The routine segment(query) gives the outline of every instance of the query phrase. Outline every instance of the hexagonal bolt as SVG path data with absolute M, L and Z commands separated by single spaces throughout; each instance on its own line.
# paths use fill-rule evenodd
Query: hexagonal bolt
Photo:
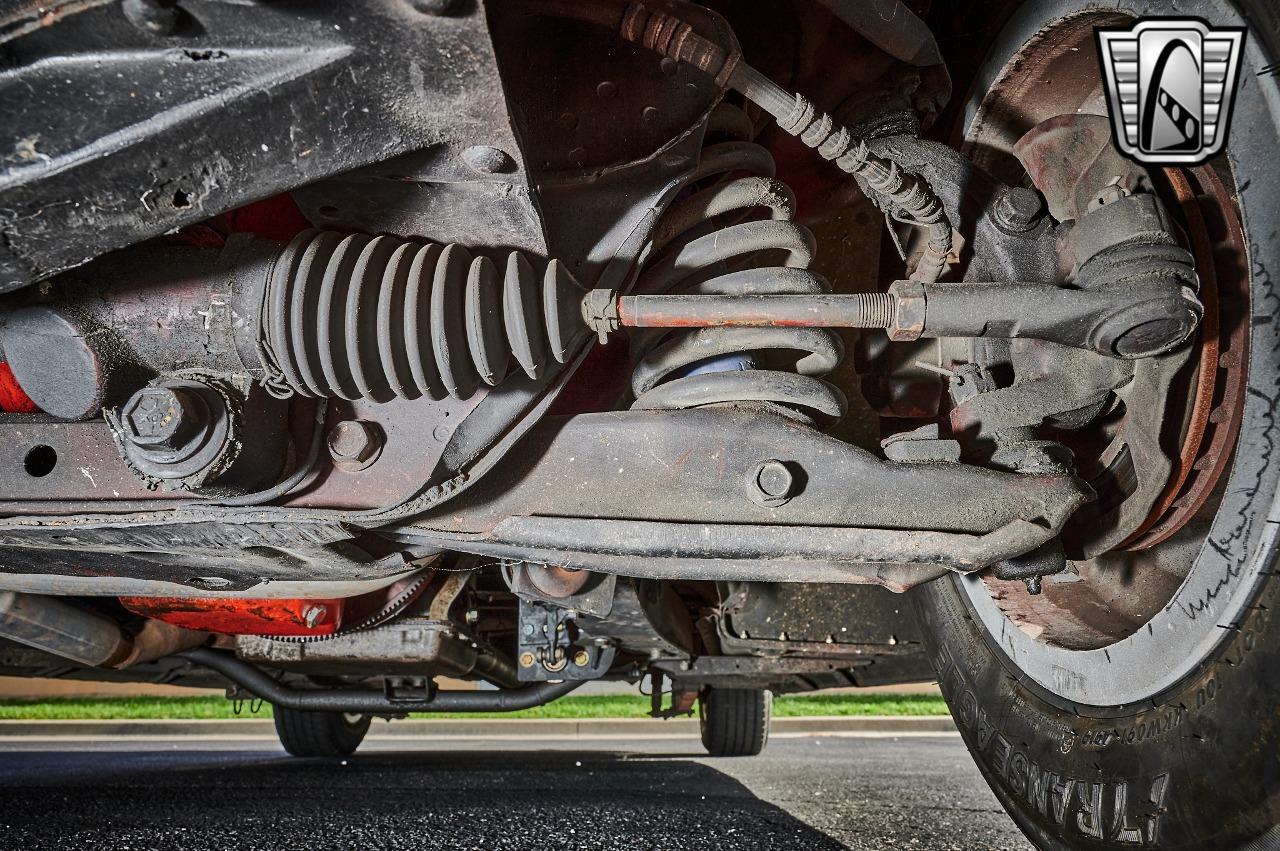
M 375 424 L 359 420 L 347 420 L 338 423 L 331 429 L 328 439 L 328 446 L 332 459 L 342 465 L 362 469 L 372 463 L 380 453 L 383 445 L 382 432 Z
M 327 607 L 321 604 L 315 604 L 307 607 L 303 612 L 303 621 L 308 628 L 314 628 L 323 621 L 328 613 Z
M 521 667 L 528 668 L 532 667 L 534 665 L 535 659 L 534 655 L 530 652 L 524 652 L 519 659 L 519 663 Z
M 194 393 L 186 389 L 161 386 L 150 386 L 138 391 L 126 404 L 120 417 L 128 440 L 140 446 L 153 449 L 176 449 L 189 443 L 207 423 L 205 407 Z
M 573 657 L 573 664 L 578 667 L 587 667 L 590 662 L 590 654 L 585 650 L 578 650 Z
M 1031 229 L 1041 218 L 1044 212 L 1044 203 L 1039 193 L 1034 190 L 1023 187 L 1010 187 L 996 201 L 992 209 L 992 216 L 998 227 L 1008 232 L 1024 232 Z
M 784 462 L 774 459 L 770 459 L 762 462 L 755 467 L 748 479 L 748 493 L 753 500 L 765 506 L 774 507 L 784 504 L 793 496 L 795 485 L 795 477 L 791 470 Z

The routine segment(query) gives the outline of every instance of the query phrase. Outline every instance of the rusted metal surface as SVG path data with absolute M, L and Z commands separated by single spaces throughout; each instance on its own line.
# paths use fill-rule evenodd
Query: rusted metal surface
M 569 597 L 581 591 L 592 577 L 591 572 L 557 565 L 529 565 L 526 570 L 526 576 L 529 582 L 535 589 L 548 597 L 560 599 Z
M 1107 186 L 1109 192 L 1121 191 L 1128 195 L 1143 188 L 1148 182 L 1146 169 L 1120 154 L 1112 145 L 1110 121 L 1101 115 L 1070 114 L 1056 116 L 1039 123 L 1018 140 L 1011 150 L 1025 168 L 1035 187 L 1043 194 L 1051 215 L 1059 221 L 1078 220 L 1087 214 L 1091 204 L 1096 205 L 1098 187 Z
M 894 321 L 894 296 L 888 293 L 863 294 L 767 295 L 718 296 L 706 295 L 668 296 L 625 296 L 618 299 L 618 316 L 623 326 L 685 328 L 731 326 L 735 327 L 888 328 Z
M 958 127 L 966 135 L 954 141 L 977 166 L 1010 185 L 1017 185 L 1026 171 L 1013 152 L 1014 145 L 1033 127 L 1056 116 L 1082 114 L 1104 115 L 1098 63 L 1093 34 L 1095 27 L 1122 24 L 1132 19 L 1114 10 L 1099 9 L 1058 22 L 1044 29 L 1022 47 L 993 81 L 981 81 L 989 86 L 968 128 Z
M 1108 422 L 1104 416 L 1093 431 L 1074 433 L 1078 469 L 1100 492 L 1098 519 L 1087 508 L 1075 518 L 1083 535 L 1110 549 L 1073 562 L 1068 572 L 1044 579 L 1042 595 L 1030 596 L 1022 583 L 983 576 L 985 586 L 1010 622 L 1040 642 L 1071 649 L 1099 649 L 1127 637 L 1168 604 L 1203 547 L 1214 484 L 1220 484 L 1238 432 L 1237 409 L 1224 402 L 1240 399 L 1224 385 L 1244 380 L 1249 313 L 1248 270 L 1233 199 L 1211 167 L 1172 174 L 1157 172 L 1149 178 L 1174 218 L 1181 220 L 1195 257 L 1205 308 L 1201 337 L 1185 349 L 1187 362 L 1166 375 L 1150 369 L 1169 356 L 1135 364 L 1139 372 L 1119 393 L 1126 405 Z M 1103 157 L 1071 147 L 1066 154 L 1047 145 L 1034 158 L 1022 143 L 1023 164 L 1014 156 L 1015 144 L 1042 121 L 1063 115 L 1045 129 L 1091 124 L 1095 142 L 1106 144 L 1110 133 L 1099 83 L 1093 26 L 1126 22 L 1117 13 L 1098 9 L 1046 27 L 1014 57 L 987 87 L 966 138 L 966 151 L 1001 179 L 1017 183 L 1026 167 L 1044 174 L 1036 179 L 1058 216 L 1071 216 L 1086 209 L 1092 193 L 1077 193 L 1079 175 L 1091 170 L 1123 187 L 1135 187 L 1130 164 L 1110 153 Z
M 373 244 L 375 255 L 387 240 L 351 237 L 352 232 L 395 234 L 398 247 L 403 239 L 463 240 L 481 252 L 501 248 L 522 250 L 533 259 L 560 255 L 582 281 L 625 293 L 635 282 L 636 261 L 645 251 L 663 210 L 672 200 L 715 200 L 699 210 L 697 202 L 680 210 L 698 213 L 687 220 L 674 219 L 654 239 L 647 272 L 669 272 L 661 267 L 665 247 L 676 255 L 713 229 L 720 230 L 720 247 L 733 241 L 724 237 L 734 223 L 748 226 L 738 231 L 740 255 L 717 257 L 713 252 L 695 274 L 736 262 L 755 250 L 794 249 L 790 260 L 755 258 L 745 264 L 792 272 L 810 250 L 804 229 L 790 221 L 796 205 L 758 168 L 763 157 L 716 157 L 708 151 L 699 168 L 698 146 L 704 121 L 739 59 L 732 34 L 714 13 L 681 3 L 657 3 L 649 9 L 624 3 L 565 4 L 559 0 L 534 5 L 550 12 L 528 14 L 528 5 L 461 3 L 454 14 L 418 19 L 423 4 L 362 0 L 350 12 L 360 16 L 329 32 L 332 4 L 323 3 L 304 18 L 316 31 L 265 34 L 282 40 L 281 55 L 262 49 L 262 66 L 306 67 L 298 78 L 281 84 L 249 86 L 268 114 L 209 128 L 202 100 L 196 121 L 180 121 L 185 137 L 172 147 L 174 161 L 156 164 L 153 152 L 178 131 L 132 137 L 125 160 L 80 162 L 68 178 L 95 189 L 85 178 L 105 171 L 128 214 L 127 192 L 142 191 L 145 212 L 105 224 L 79 256 L 81 233 L 68 240 L 67 246 L 37 245 L 46 255 L 21 250 L 24 267 L 31 258 L 50 269 L 66 259 L 52 249 L 71 248 L 69 263 L 120 242 L 122 233 L 132 234 L 127 241 L 154 233 L 161 224 L 193 220 L 198 209 L 206 214 L 251 187 L 254 193 L 295 189 L 301 209 L 312 222 L 350 239 L 344 261 Z M 506 468 L 520 466 L 518 440 L 547 409 L 552 397 L 566 383 L 578 354 L 561 345 L 562 356 L 539 376 L 515 378 L 490 396 L 477 384 L 478 400 L 411 398 L 391 385 L 404 377 L 405 359 L 373 348 L 381 335 L 360 324 L 374 316 L 375 282 L 391 266 L 345 280 L 336 267 L 330 283 L 343 291 L 324 311 L 302 311 L 302 325 L 286 335 L 315 356 L 291 389 L 359 398 L 289 402 L 289 422 L 272 430 L 290 444 L 275 447 L 273 455 L 284 463 L 278 481 L 261 491 L 276 494 L 257 505 L 218 500 L 167 499 L 132 480 L 126 464 L 98 476 L 86 453 L 63 451 L 43 482 L 19 489 L 19 497 L 1 507 L 5 569 L 51 571 L 44 579 L 75 579 L 79 589 L 113 582 L 168 583 L 180 589 L 146 603 L 160 617 L 221 618 L 221 628 L 282 634 L 290 618 L 302 638 L 314 638 L 328 613 L 316 612 L 340 594 L 304 601 L 305 591 L 285 603 L 254 596 L 237 611 L 200 597 L 221 599 L 323 577 L 334 581 L 398 576 L 432 551 L 417 527 L 407 523 L 477 482 L 506 477 Z M 991 558 L 1052 530 L 1067 510 L 1062 504 L 1083 497 L 1069 485 L 1017 482 L 1018 493 L 1004 495 L 977 510 L 977 519 L 952 506 L 941 506 L 945 530 L 839 527 L 833 536 L 827 524 L 805 516 L 819 513 L 816 476 L 794 473 L 777 445 L 751 459 L 734 454 L 735 469 L 722 475 L 714 471 L 714 458 L 689 462 L 664 448 L 658 459 L 661 468 L 637 467 L 635 476 L 596 477 L 595 486 L 618 491 L 605 497 L 604 508 L 615 508 L 616 498 L 635 491 L 632 510 L 622 510 L 623 520 L 669 501 L 687 504 L 730 489 L 736 507 L 753 514 L 749 523 L 724 523 L 716 547 L 738 556 L 746 534 L 775 535 L 786 540 L 747 542 L 761 553 L 803 551 L 808 531 L 867 547 L 881 557 L 904 541 L 907 555 L 930 563 L 905 569 L 901 564 L 828 564 L 814 547 L 811 567 L 902 588 L 940 574 L 933 559 Z M 744 400 L 775 413 L 769 403 L 809 403 L 829 419 L 841 413 L 840 394 L 829 387 L 807 397 L 800 390 L 838 359 L 840 346 L 820 334 L 770 337 L 778 345 L 758 346 L 758 336 L 732 339 L 731 357 L 760 358 L 758 371 L 786 377 L 780 384 L 756 381 L 751 392 L 721 387 L 711 397 L 674 395 L 650 407 L 669 408 Z M 144 351 L 151 342 L 147 323 L 159 314 L 207 331 L 233 319 L 247 324 L 284 315 L 284 301 L 270 302 L 264 311 L 253 298 L 234 307 L 207 298 L 217 287 L 198 287 L 169 304 L 147 303 L 143 298 L 122 306 L 110 327 L 123 332 L 129 349 Z M 196 363 L 176 349 L 143 365 L 161 376 L 175 369 L 198 368 L 261 380 L 275 392 L 285 389 L 266 368 L 248 362 L 262 355 L 214 334 L 184 335 Z M 160 15 L 173 21 L 211 7 L 210 16 L 196 15 L 206 30 L 191 42 L 222 38 L 228 55 L 173 56 L 175 73 L 186 73 L 197 60 L 215 82 L 241 67 L 240 29 L 220 5 L 193 0 Z M 496 365 L 477 347 L 454 347 L 442 370 L 442 395 L 467 396 L 468 383 L 502 378 Z M 549 569 L 529 568 L 546 581 L 542 592 L 555 592 L 561 600 L 582 600 L 588 590 L 612 589 L 619 580 L 574 570 L 569 560 Z M 900 82 L 896 70 L 902 67 L 884 57 L 866 76 L 879 79 L 873 99 L 901 90 L 904 102 L 939 93 L 936 86 L 921 86 L 917 75 Z M 324 124 L 333 131 L 312 148 L 315 115 L 299 125 L 294 112 L 275 109 L 282 102 L 308 101 L 318 80 L 330 84 Z M 151 65 L 157 51 L 135 16 L 125 16 L 139 32 L 127 31 L 118 19 L 94 35 L 110 41 L 118 31 L 129 33 L 119 41 Z M 221 144 L 235 161 L 197 186 L 177 172 Z M 364 601 L 343 599 L 340 623 L 332 626 L 356 656 L 363 641 L 343 634 L 359 623 Z M 473 621 L 474 611 L 450 610 L 455 598 L 444 593 L 434 598 L 426 617 L 433 621 Z M 447 584 L 456 591 L 475 575 L 476 558 L 451 553 Z M 754 135 L 751 118 L 711 121 L 712 140 Z M 889 169 L 868 175 L 887 194 L 908 193 L 914 181 Z M 29 424 L 39 432 L 22 433 L 23 450 L 42 444 L 63 425 L 35 419 Z M 717 565 L 707 575 L 755 576 L 753 558 Z M 566 9 L 606 20 L 613 33 L 560 20 Z M 127 176 L 142 161 L 153 165 L 158 187 L 137 187 Z M 552 506 L 558 494 L 544 494 L 518 509 L 517 523 Z M 112 435 L 101 428 L 81 431 L 82 443 L 97 444 L 108 462 Z M 386 652 L 422 624 L 406 620 L 402 631 L 380 635 Z M 244 20 L 250 28 L 263 17 L 276 24 L 288 11 L 262 9 Z M 454 337 L 465 322 L 427 323 L 436 336 Z M 658 560 L 656 575 L 680 575 L 679 557 Z M 450 62 L 404 67 L 439 54 L 441 44 L 454 49 Z M 672 612 L 685 607 L 672 582 L 654 582 L 672 601 Z M 415 586 L 368 595 L 374 602 L 404 598 Z M 754 477 L 759 493 L 751 492 L 738 460 L 753 469 L 769 465 Z M 685 279 L 662 279 L 661 273 L 643 282 L 647 286 L 698 284 Z M 240 439 L 252 446 L 262 438 L 249 417 Z M 391 22 L 392 39 L 370 45 L 366 37 Z M 243 118 L 246 98 L 229 97 L 226 113 Z M 750 430 L 759 415 L 756 407 L 743 412 L 737 430 Z M 436 344 L 425 326 L 398 337 Z M 840 505 L 849 506 L 858 483 L 841 485 Z M 931 511 L 921 503 L 908 512 L 912 519 L 930 520 Z M 846 674 L 812 665 L 811 675 L 842 679 Z M 367 708 L 389 705 L 362 694 L 355 704 Z M 467 305 L 493 316 L 495 299 Z M 285 705 L 303 706 L 296 694 L 276 693 Z M 357 115 L 362 86 L 376 89 Z M 678 358 L 681 368 L 700 367 L 689 359 L 696 346 Z M 209 589 L 189 602 L 180 587 Z M 972 489 L 1007 482 L 999 476 L 986 477 Z M 816 472 L 823 466 L 820 451 L 806 461 Z M 368 59 L 394 58 L 386 67 L 369 67 Z M 332 709 L 341 696 L 307 705 Z M 312 467 L 309 447 L 319 447 L 322 460 Z M 773 512 L 801 511 L 777 524 Z M 954 468 L 938 468 L 942 480 L 955 479 Z M 690 575 L 699 576 L 703 560 L 693 559 Z M 803 363 L 792 373 L 796 342 Z M 485 674 L 462 665 L 453 669 L 466 675 Z M 614 399 L 626 392 L 624 381 L 615 382 Z M 1005 497 L 1019 505 L 1005 518 Z M 334 464 L 323 456 L 326 433 Z M 795 687 L 789 670 L 778 684 Z M 760 170 L 755 179 L 743 180 L 740 172 Z M 334 138 L 350 148 L 330 151 Z M 587 500 L 585 488 L 567 498 Z M 736 197 L 742 203 L 733 209 L 722 206 Z M 774 566 L 797 574 L 797 564 Z M 369 126 L 386 133 L 370 139 Z M 331 432 L 337 422 L 356 425 Z M 734 511 L 724 511 L 722 520 L 734 520 Z M 306 474 L 293 489 L 292 475 Z M 3 429 L 27 423 L 7 420 Z M 458 102 L 480 106 L 457 110 Z M 878 505 L 882 517 L 893 505 Z M 308 308 L 314 291 L 303 293 Z M 331 644 L 332 657 L 345 651 Z M 717 178 L 727 178 L 720 187 L 712 187 Z

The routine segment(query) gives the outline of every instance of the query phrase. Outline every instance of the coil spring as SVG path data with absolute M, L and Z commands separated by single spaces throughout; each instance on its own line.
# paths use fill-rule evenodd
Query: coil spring
M 415 243 L 385 236 L 312 231 L 301 233 L 277 256 L 267 283 L 263 340 L 271 361 L 290 389 L 305 396 L 363 399 L 470 397 L 482 383 L 495 386 L 506 377 L 512 357 L 530 378 L 539 378 L 550 356 L 563 363 L 583 331 L 564 321 L 560 310 L 579 310 L 582 289 L 561 264 L 551 260 L 540 279 L 527 257 L 512 251 L 502 274 L 488 257 L 474 257 L 462 246 Z
M 635 291 L 650 294 L 756 295 L 763 294 L 817 294 L 831 291 L 825 279 L 808 269 L 814 253 L 814 238 L 807 228 L 793 221 L 795 200 L 790 188 L 774 178 L 775 164 L 766 148 L 749 141 L 750 122 L 741 110 L 723 103 L 714 113 L 708 130 L 736 140 L 707 145 L 690 183 L 723 178 L 670 206 L 655 236 L 655 259 L 642 270 Z M 684 408 L 731 402 L 756 402 L 775 405 L 821 420 L 840 419 L 848 404 L 838 389 L 816 377 L 834 370 L 844 353 L 840 337 L 827 330 L 785 327 L 709 328 L 676 332 L 652 331 L 632 335 L 632 343 L 638 362 L 631 376 L 636 408 Z M 766 351 L 802 353 L 791 372 L 768 369 L 726 367 L 725 358 L 744 354 L 743 363 Z M 778 255 L 787 255 L 780 265 L 754 265 Z M 726 226 L 724 216 L 743 219 Z M 722 178 L 745 171 L 752 176 Z

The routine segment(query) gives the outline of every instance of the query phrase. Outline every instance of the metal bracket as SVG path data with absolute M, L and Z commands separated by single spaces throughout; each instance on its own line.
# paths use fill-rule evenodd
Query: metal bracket
M 518 677 L 521 682 L 532 682 L 552 680 L 586 680 L 597 679 L 608 671 L 616 654 L 616 648 L 606 640 L 580 641 L 573 611 L 521 598 L 519 607 L 518 656 Z

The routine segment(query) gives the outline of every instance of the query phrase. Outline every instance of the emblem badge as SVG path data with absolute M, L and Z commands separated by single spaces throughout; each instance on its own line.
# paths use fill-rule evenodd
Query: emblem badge
M 1198 164 L 1218 154 L 1225 148 L 1245 33 L 1242 27 L 1214 28 L 1195 18 L 1147 18 L 1127 28 L 1101 27 L 1095 30 L 1115 142 L 1120 151 L 1138 161 L 1150 164 Z

